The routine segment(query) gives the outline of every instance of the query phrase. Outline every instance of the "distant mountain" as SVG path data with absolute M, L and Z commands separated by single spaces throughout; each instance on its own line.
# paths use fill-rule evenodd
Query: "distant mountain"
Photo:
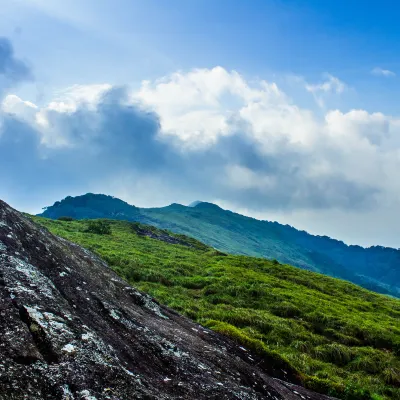
M 276 222 L 262 221 L 225 210 L 214 204 L 197 201 L 188 206 L 174 203 L 166 207 L 156 208 L 138 208 L 116 198 L 100 194 L 88 194 L 77 197 L 68 197 L 45 209 L 41 216 L 56 219 L 63 216 L 68 216 L 78 219 L 106 218 L 141 222 L 191 236 L 222 251 L 233 253 L 273 259 L 305 269 L 348 280 L 374 291 L 400 296 L 400 250 L 378 246 L 367 248 L 359 246 L 349 246 L 342 242 L 325 236 L 314 236 L 287 225 L 283 225 Z

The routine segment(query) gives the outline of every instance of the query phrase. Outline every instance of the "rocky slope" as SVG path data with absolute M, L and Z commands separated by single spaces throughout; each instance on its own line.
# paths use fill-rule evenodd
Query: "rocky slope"
M 61 399 L 65 400 L 80 399 L 92 400 L 99 399 L 127 400 L 134 399 L 301 399 L 315 400 L 329 398 L 267 375 L 267 371 L 295 382 L 296 377 L 288 371 L 277 370 L 270 366 L 265 366 L 246 350 L 224 337 L 193 323 L 128 285 L 110 270 L 104 262 L 85 249 L 54 236 L 0 201 L 0 399 Z

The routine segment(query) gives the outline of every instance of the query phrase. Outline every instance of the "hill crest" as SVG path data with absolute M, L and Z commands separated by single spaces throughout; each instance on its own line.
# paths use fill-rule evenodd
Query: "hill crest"
M 225 210 L 214 204 L 200 201 L 193 207 L 177 204 L 156 208 L 138 208 L 111 196 L 91 194 L 75 197 L 69 197 L 44 210 L 41 216 L 56 219 L 62 216 L 69 216 L 80 219 L 106 218 L 141 222 L 193 237 L 219 250 L 232 253 L 275 259 L 282 263 L 290 264 L 306 269 L 345 279 L 375 291 L 400 296 L 400 250 L 379 246 L 364 248 L 360 246 L 348 245 L 341 241 L 325 236 L 315 236 L 287 225 L 283 225 L 276 222 L 262 221 Z

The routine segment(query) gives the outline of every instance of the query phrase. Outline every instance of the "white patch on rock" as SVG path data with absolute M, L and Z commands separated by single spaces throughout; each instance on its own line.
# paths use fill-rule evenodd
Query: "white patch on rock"
M 56 289 L 52 281 L 42 274 L 37 268 L 21 259 L 9 255 L 8 260 L 11 264 L 10 268 L 5 267 L 5 279 L 10 291 L 18 293 L 26 293 L 35 298 L 38 298 L 38 294 L 44 295 L 45 297 L 52 298 L 54 297 L 53 292 Z M 36 288 L 33 290 L 27 287 Z
M 189 355 L 188 353 L 184 352 L 178 348 L 179 347 L 164 338 L 162 340 L 160 337 L 160 346 L 163 353 L 163 354 L 168 355 L 174 355 L 174 356 L 179 358 L 184 357 L 188 357 Z
M 73 354 L 76 353 L 76 349 L 74 345 L 70 344 L 68 344 L 63 347 L 62 346 L 62 351 L 69 354 Z
M 91 332 L 88 332 L 84 334 L 83 333 L 81 337 L 83 341 L 87 341 L 91 340 L 94 336 Z
M 42 313 L 38 307 L 31 307 L 25 306 L 25 308 L 28 313 L 30 317 L 36 324 L 42 328 L 53 345 L 58 344 L 59 348 L 64 346 L 66 342 L 70 342 L 71 339 L 73 339 L 74 335 L 67 327 L 64 319 L 51 313 L 47 312 Z
M 116 311 L 112 309 L 111 311 L 110 309 L 110 313 L 109 311 L 111 317 L 116 320 L 119 320 L 120 318 L 120 317 L 117 312 L 118 311 Z
M 80 392 L 79 391 L 80 399 L 81 400 L 97 400 L 97 398 L 96 397 L 91 395 L 89 391 L 90 390 L 84 390 Z

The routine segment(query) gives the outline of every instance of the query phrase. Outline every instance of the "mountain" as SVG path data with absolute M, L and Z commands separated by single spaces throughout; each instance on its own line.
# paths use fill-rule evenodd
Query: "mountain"
M 400 296 L 400 250 L 378 246 L 367 248 L 359 246 L 349 246 L 342 242 L 325 236 L 314 236 L 287 225 L 283 225 L 276 222 L 262 221 L 225 210 L 211 203 L 197 201 L 188 206 L 174 204 L 159 208 L 138 208 L 111 196 L 92 194 L 76 197 L 69 197 L 45 209 L 41 216 L 56 219 L 63 216 L 70 216 L 77 219 L 106 218 L 142 222 L 183 234 L 191 236 L 219 250 L 237 254 L 273 259 L 305 269 L 348 280 L 374 291 Z
M 57 237 L 0 201 L 0 400 L 65 400 L 82 399 L 86 400 L 177 399 L 298 399 L 299 397 L 316 400 L 329 398 L 269 376 L 260 366 L 261 359 L 224 336 L 192 322 L 166 307 L 160 305 L 149 296 L 130 286 L 110 269 L 104 261 L 78 245 Z M 299 379 L 290 371 L 279 372 L 294 381 Z

